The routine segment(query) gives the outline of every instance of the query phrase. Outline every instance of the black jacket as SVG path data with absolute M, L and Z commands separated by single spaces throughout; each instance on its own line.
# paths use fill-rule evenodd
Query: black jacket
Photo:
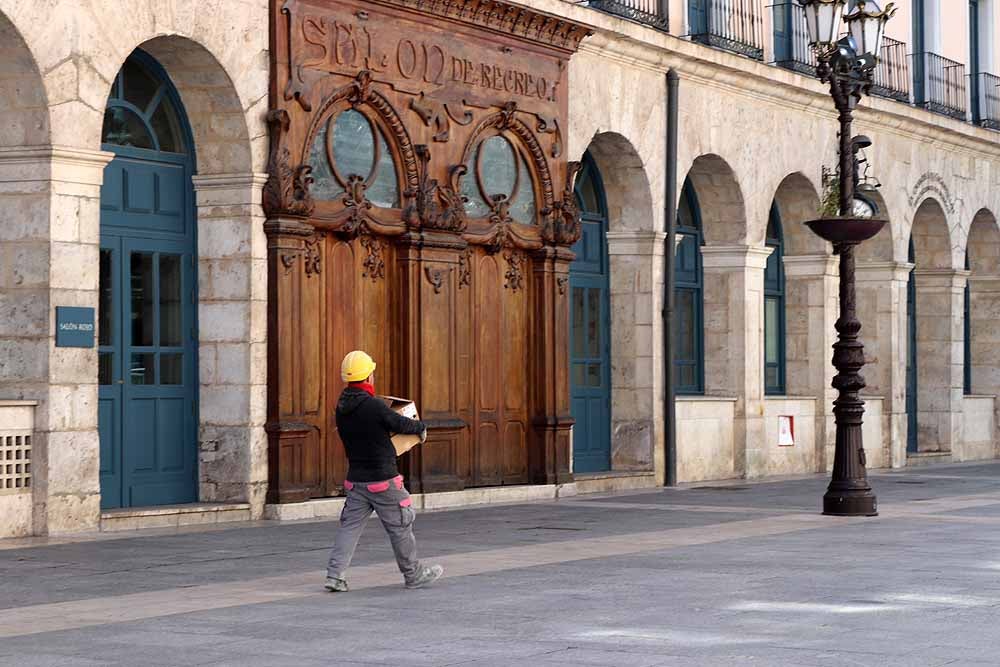
M 426 428 L 422 422 L 403 417 L 390 409 L 383 400 L 371 396 L 363 390 L 348 386 L 340 396 L 336 410 L 336 421 L 340 437 L 344 445 L 349 464 L 347 479 L 352 482 L 371 482 L 392 479 L 398 475 L 395 450 L 391 442 L 391 436 L 395 434 L 419 434 Z

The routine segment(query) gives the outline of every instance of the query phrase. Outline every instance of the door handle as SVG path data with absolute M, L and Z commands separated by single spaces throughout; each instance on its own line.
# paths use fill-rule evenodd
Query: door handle
M 117 384 L 121 385 L 125 384 L 125 381 L 123 379 L 119 379 L 118 381 L 117 379 Z

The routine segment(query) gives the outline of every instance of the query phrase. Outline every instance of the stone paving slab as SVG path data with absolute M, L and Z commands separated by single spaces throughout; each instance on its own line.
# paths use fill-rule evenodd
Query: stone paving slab
M 417 534 L 424 552 L 446 563 L 449 576 L 427 591 L 404 591 L 377 525 L 364 534 L 365 550 L 350 574 L 352 593 L 331 595 L 320 592 L 322 567 L 335 525 L 310 523 L 172 535 L 134 535 L 127 539 L 0 551 L 0 634 L 0 665 L 259 665 L 540 666 L 859 665 L 996 665 L 1000 650 L 1000 524 L 992 522 L 1000 491 L 989 474 L 1000 476 L 1000 463 L 895 473 L 873 480 L 880 495 L 882 516 L 872 519 L 832 519 L 805 510 L 822 495 L 823 478 L 737 485 L 747 490 L 670 490 L 421 515 Z M 893 480 L 923 481 L 918 484 L 891 484 Z

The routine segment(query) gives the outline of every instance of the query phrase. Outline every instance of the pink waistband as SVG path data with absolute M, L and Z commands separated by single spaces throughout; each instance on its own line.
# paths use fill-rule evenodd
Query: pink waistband
M 399 475 L 389 480 L 368 483 L 364 484 L 368 491 L 372 493 L 381 493 L 386 491 L 390 488 L 390 484 L 398 490 L 402 490 L 404 479 L 402 475 Z M 358 484 L 345 479 L 344 484 L 344 490 L 350 491 Z

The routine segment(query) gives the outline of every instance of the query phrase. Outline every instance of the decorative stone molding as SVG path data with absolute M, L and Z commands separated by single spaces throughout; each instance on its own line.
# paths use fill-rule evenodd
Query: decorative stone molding
M 703 266 L 706 270 L 712 268 L 723 269 L 755 268 L 763 270 L 766 266 L 768 257 L 772 254 L 774 248 L 739 245 L 729 246 L 715 246 L 709 245 L 701 248 Z
M 786 277 L 839 277 L 839 260 L 836 256 L 828 255 L 800 255 L 783 257 L 783 262 Z
M 372 0 L 380 4 L 401 6 L 446 19 L 456 20 L 538 42 L 545 43 L 564 50 L 575 51 L 579 46 L 582 39 L 593 33 L 587 26 L 561 18 L 497 0 Z
M 103 169 L 115 156 L 112 152 L 97 151 L 61 146 L 44 146 L 42 147 L 26 147 L 0 148 L 0 182 L 53 181 L 59 181 L 85 185 L 100 186 L 103 182 Z
M 260 205 L 262 200 L 262 190 L 267 181 L 267 173 L 239 173 L 229 174 L 196 175 L 191 178 L 199 206 L 205 206 Z
M 913 275 L 919 289 L 926 293 L 946 291 L 952 292 L 964 290 L 970 271 L 966 270 L 940 269 L 922 269 L 918 267 L 913 270 Z
M 646 256 L 663 256 L 666 233 L 643 230 L 628 230 L 626 231 L 610 231 L 606 233 L 608 244 L 608 251 L 610 255 Z
M 856 282 L 883 283 L 887 284 L 891 281 L 906 282 L 915 265 L 907 262 L 882 261 L 878 262 L 858 262 L 856 269 Z

